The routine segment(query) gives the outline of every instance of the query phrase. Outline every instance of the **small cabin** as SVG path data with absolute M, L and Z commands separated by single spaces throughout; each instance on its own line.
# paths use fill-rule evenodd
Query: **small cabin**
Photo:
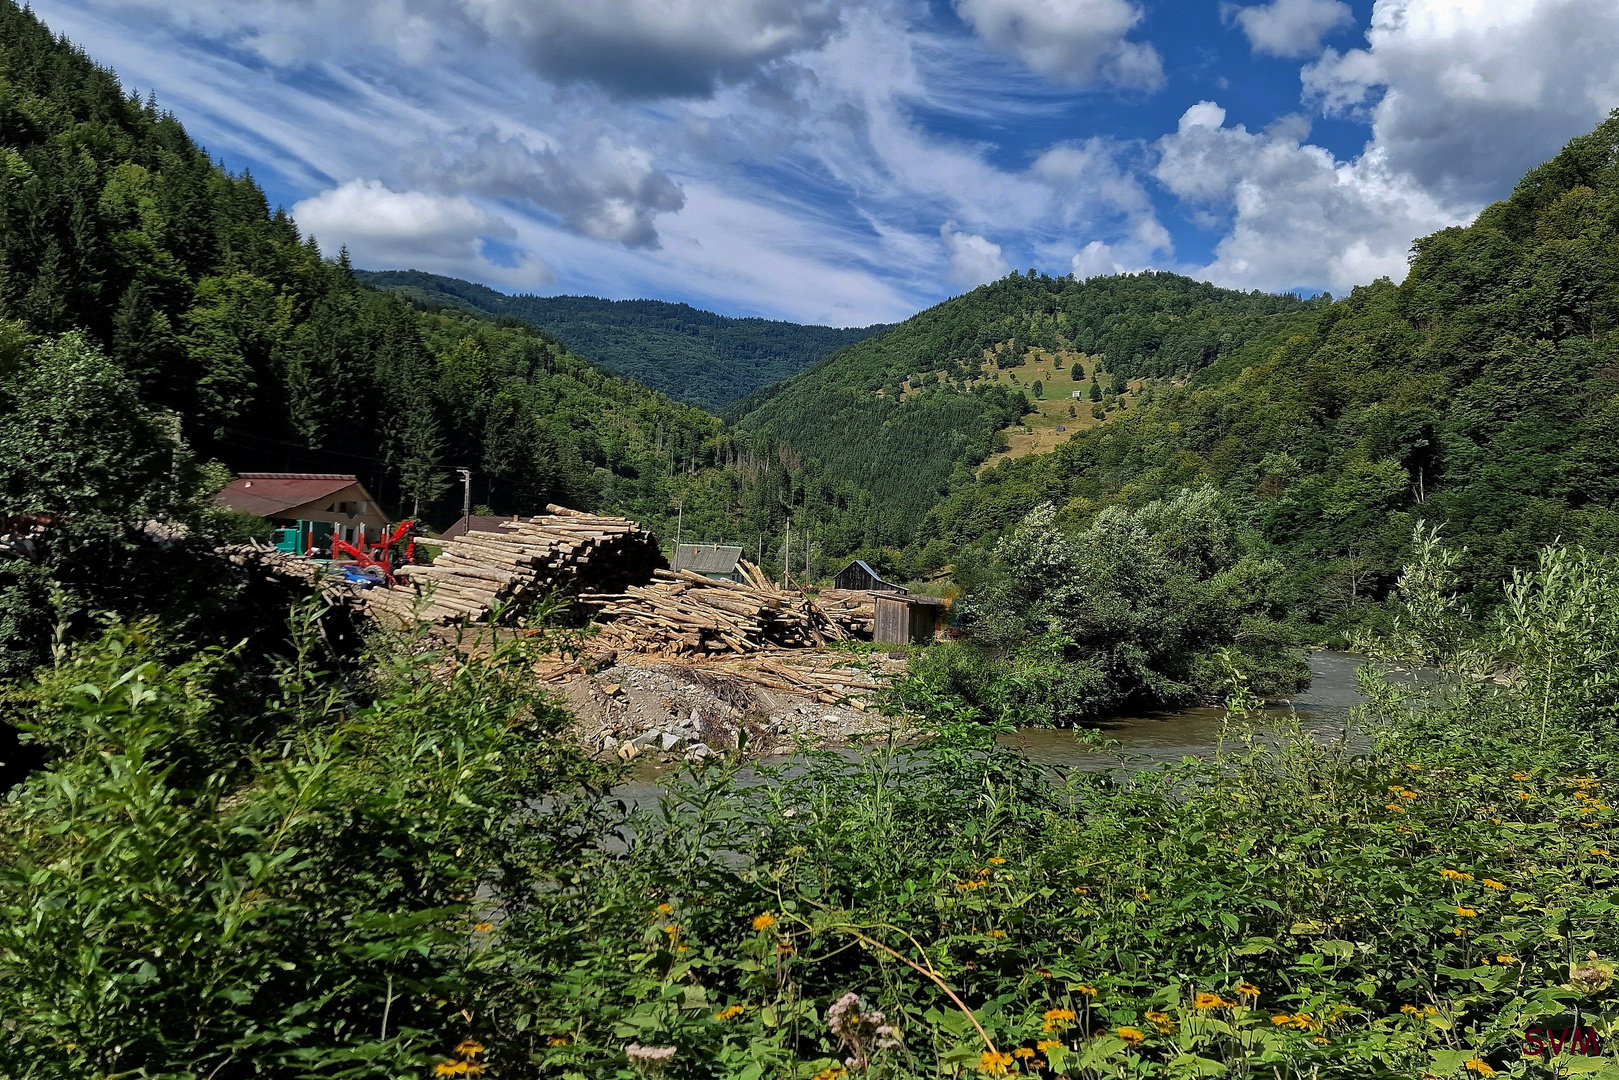
M 677 571 L 690 571 L 715 580 L 724 580 L 742 583 L 743 579 L 739 566 L 743 553 L 743 548 L 739 546 L 723 546 L 715 544 L 685 544 L 676 546 L 673 569 Z
M 1074 399 L 1082 399 L 1088 396 L 1088 391 L 1082 391 L 1076 390 L 1071 393 L 1071 397 Z
M 335 536 L 352 545 L 366 536 L 379 537 L 389 522 L 387 515 L 353 474 L 242 473 L 216 496 L 216 501 L 233 510 L 262 518 L 279 527 L 298 528 L 302 537 Z
M 842 590 L 882 592 L 905 594 L 910 590 L 903 587 L 886 582 L 863 560 L 855 560 L 834 576 L 835 588 Z
M 888 593 L 873 593 L 875 608 L 873 628 L 873 642 L 887 644 L 921 644 L 932 640 L 947 625 L 948 607 L 944 601 L 934 598 Z

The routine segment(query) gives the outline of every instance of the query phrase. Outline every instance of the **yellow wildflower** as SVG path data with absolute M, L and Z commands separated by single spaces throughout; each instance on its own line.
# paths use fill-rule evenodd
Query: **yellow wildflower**
M 1206 992 L 1199 992 L 1195 995 L 1193 1004 L 1196 1009 L 1205 1010 L 1229 1006 L 1234 1003 L 1225 1000 L 1217 994 Z
M 1027 1047 L 1018 1047 L 1013 1052 L 1014 1057 L 1022 1059 L 1032 1058 L 1035 1054 L 1035 1050 Z
M 1036 1042 L 1036 1047 L 1040 1052 L 1047 1053 L 1054 1049 L 1063 1048 L 1064 1044 L 1058 1040 L 1048 1039 L 1043 1039 Z
M 1003 857 L 995 856 L 990 858 L 986 861 L 993 865 L 1003 865 L 1008 861 Z
M 1088 985 L 1081 984 L 1074 989 L 1086 997 L 1095 997 L 1098 992 L 1096 988 Z
M 1456 915 L 1463 917 L 1474 917 L 1478 913 L 1473 909 L 1459 906 L 1455 908 Z
M 1421 1015 L 1422 1010 L 1416 1006 L 1411 1004 L 1401 1005 L 1400 1012 L 1415 1016 Z
M 775 925 L 777 921 L 776 917 L 772 914 L 767 912 L 755 916 L 752 921 L 752 926 L 755 931 L 764 931 Z
M 1473 875 L 1449 868 L 1439 870 L 1441 876 L 1451 880 L 1473 880 Z
M 1496 959 L 1499 963 L 1506 964 L 1514 964 L 1519 963 L 1519 959 L 1509 954 L 1499 954 Z
M 1508 887 L 1503 883 L 1491 878 L 1486 878 L 1481 883 L 1486 887 L 1498 891 L 1503 891 Z
M 726 1007 L 714 1016 L 714 1019 L 718 1021 L 727 1021 L 742 1014 L 745 1010 L 742 1005 L 737 1004 Z
M 1256 986 L 1243 980 L 1235 988 L 1235 992 L 1241 997 L 1246 997 L 1257 998 L 1260 993 L 1260 989 Z
M 477 923 L 473 925 L 472 929 L 477 932 L 488 932 L 494 930 L 494 924 L 486 921 Z
M 668 914 L 672 912 L 673 908 L 668 902 L 658 904 L 657 911 L 662 914 Z
M 1462 1067 L 1467 1070 L 1476 1072 L 1482 1076 L 1488 1077 L 1496 1075 L 1496 1070 L 1483 1060 L 1475 1057 L 1464 1062 Z
M 1072 891 L 1077 895 L 1087 895 L 1090 891 L 1090 887 L 1081 885 L 1082 886 L 1075 886 Z
M 484 1051 L 484 1046 L 476 1039 L 464 1039 L 453 1051 L 457 1054 L 470 1057 L 476 1056 Z
M 1294 1018 L 1291 1014 L 1279 1014 L 1271 1016 L 1271 1021 L 1274 1025 L 1281 1026 L 1289 1025 L 1293 1022 Z
M 1144 889 L 1138 889 L 1135 893 L 1135 898 L 1144 901 L 1150 899 L 1150 893 Z
M 1149 1022 L 1153 1023 L 1160 1033 L 1167 1034 L 1173 1033 L 1176 1029 L 1177 1025 L 1175 1021 L 1169 1014 L 1159 1011 L 1147 1011 L 1144 1015 Z
M 810 1080 L 839 1080 L 846 1075 L 846 1070 L 840 1066 L 834 1065 L 816 1074 Z
M 1397 797 L 1402 799 L 1413 800 L 1419 798 L 1419 793 L 1407 790 L 1403 790 L 1397 793 Z
M 1530 779 L 1530 774 L 1520 772 L 1516 772 L 1512 775 L 1512 779 L 1519 781 L 1524 781 Z
M 1385 804 L 1385 809 L 1391 812 L 1398 813 L 1404 813 L 1405 809 L 1397 804 L 1390 803 L 1392 804 Z
M 975 880 L 967 880 L 955 883 L 955 889 L 962 891 L 971 891 L 980 887 L 982 883 Z
M 1013 1064 L 1013 1058 L 1008 1054 L 1002 1052 L 985 1050 L 981 1055 L 977 1070 L 984 1074 L 997 1076 L 1006 1075 Z
M 1610 857 L 1610 852 L 1607 848 L 1594 847 L 1589 850 L 1589 854 L 1600 857 Z
M 1043 1032 L 1048 1033 L 1060 1032 L 1066 1030 L 1076 1018 L 1076 1012 L 1071 1009 L 1058 1008 L 1049 1010 L 1044 1015 Z
M 679 928 L 674 924 L 670 924 L 663 927 L 663 933 L 672 937 L 677 936 Z
M 1128 1044 L 1133 1046 L 1141 1044 L 1145 1038 L 1145 1034 L 1138 1029 L 1130 1026 L 1122 1026 L 1116 1029 L 1118 1036 Z
M 986 936 L 992 938 L 1003 938 L 1006 936 L 1004 931 L 996 929 L 992 930 L 986 931 Z
M 434 1066 L 434 1074 L 437 1076 L 453 1076 L 456 1074 L 455 1063 L 447 1062 L 442 1062 Z
M 551 1036 L 547 1041 L 547 1045 L 555 1047 L 568 1045 L 569 1041 L 568 1037 L 564 1035 Z
M 1330 1040 L 1324 1036 L 1319 1035 L 1311 1037 L 1313 1042 L 1324 1045 L 1329 1043 Z
M 1519 791 L 1516 796 L 1519 800 L 1527 800 L 1532 798 L 1532 796 L 1529 792 L 1523 791 Z

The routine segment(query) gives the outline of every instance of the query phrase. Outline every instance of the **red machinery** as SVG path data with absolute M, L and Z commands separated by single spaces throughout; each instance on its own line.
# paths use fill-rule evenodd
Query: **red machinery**
M 415 520 L 406 519 L 390 532 L 386 530 L 375 542 L 362 539 L 358 546 L 346 542 L 334 535 L 331 544 L 331 558 L 335 563 L 345 556 L 344 569 L 346 576 L 391 585 L 396 584 L 393 571 L 396 566 L 415 562 L 415 541 L 419 526 Z

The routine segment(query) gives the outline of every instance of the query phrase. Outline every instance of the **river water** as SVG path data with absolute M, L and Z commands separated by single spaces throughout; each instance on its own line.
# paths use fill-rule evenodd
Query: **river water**
M 1002 736 L 1002 742 L 1041 766 L 1098 771 L 1117 767 L 1144 768 L 1216 751 L 1228 713 L 1222 708 L 1210 707 L 1107 718 L 1093 726 L 1109 744 L 1100 748 L 1073 729 L 1022 728 Z M 1310 687 L 1287 702 L 1273 703 L 1266 711 L 1280 722 L 1296 714 L 1301 729 L 1324 741 L 1343 738 L 1351 708 L 1365 700 L 1357 688 L 1355 673 L 1366 658 L 1352 654 L 1317 650 L 1308 657 L 1313 678 Z M 614 787 L 614 796 L 644 807 L 656 804 L 660 795 L 659 779 L 678 769 L 679 765 L 640 764 L 621 786 Z M 742 786 L 769 782 L 745 766 L 735 780 Z M 772 764 L 791 763 L 791 756 L 766 760 Z M 1422 676 L 1396 673 L 1391 678 L 1418 679 Z M 850 749 L 839 752 L 852 755 L 860 751 Z
M 1124 764 L 1143 768 L 1215 751 L 1228 715 L 1223 708 L 1208 707 L 1110 718 L 1097 722 L 1093 728 L 1113 744 L 1098 748 L 1072 729 L 1022 728 L 1003 737 L 1002 742 L 1041 765 L 1100 770 Z M 1265 711 L 1278 721 L 1296 713 L 1302 730 L 1326 741 L 1343 737 L 1351 708 L 1366 700 L 1357 688 L 1355 671 L 1366 662 L 1363 656 L 1319 650 L 1308 657 L 1313 679 L 1308 689 L 1286 702 L 1273 704 Z

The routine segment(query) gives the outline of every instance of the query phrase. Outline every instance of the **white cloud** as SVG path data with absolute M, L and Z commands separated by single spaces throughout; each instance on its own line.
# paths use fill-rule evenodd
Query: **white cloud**
M 1004 277 L 1010 270 L 1010 265 L 1004 257 L 1000 246 L 979 235 L 956 230 L 953 222 L 947 222 L 939 231 L 948 252 L 950 277 L 956 283 L 968 288 Z
M 1079 84 L 1106 82 L 1129 88 L 1155 89 L 1164 83 L 1161 58 L 1151 45 L 1126 40 L 1126 34 L 1143 19 L 1142 9 L 1128 0 L 954 0 L 957 13 L 996 51 L 1019 59 L 1040 74 L 1059 81 Z
M 357 178 L 296 203 L 291 211 L 305 234 L 315 236 L 329 253 L 346 246 L 357 265 L 382 267 L 407 264 L 426 269 L 445 267 L 465 268 L 488 262 L 483 255 L 484 241 L 509 241 L 518 235 L 511 223 L 491 215 L 463 196 L 446 196 L 417 191 L 393 191 L 380 181 Z M 526 253 L 520 253 L 526 273 L 543 281 L 550 276 L 544 264 Z
M 1175 195 L 1218 216 L 1227 232 L 1215 247 L 1215 260 L 1194 272 L 1226 286 L 1263 289 L 1328 288 L 1338 293 L 1381 276 L 1403 279 L 1411 240 L 1437 229 L 1464 222 L 1471 214 L 1447 207 L 1406 174 L 1390 168 L 1382 153 L 1373 147 L 1351 162 L 1337 161 L 1327 149 L 1301 142 L 1307 127 L 1298 121 L 1278 123 L 1265 132 L 1251 133 L 1242 125 L 1224 126 L 1225 111 L 1212 102 L 1201 102 L 1184 113 L 1176 132 L 1159 140 L 1156 176 Z
M 439 134 L 431 140 L 414 172 L 422 181 L 452 192 L 473 191 L 504 198 L 526 200 L 557 215 L 566 229 L 630 247 L 658 248 L 655 219 L 658 214 L 678 212 L 686 202 L 678 185 L 652 163 L 651 154 L 639 147 L 620 145 L 603 136 L 581 146 L 558 148 L 547 145 L 533 146 L 521 134 L 503 135 L 491 127 L 476 131 Z
M 514 39 L 543 76 L 558 82 L 588 81 L 625 96 L 698 95 L 709 93 L 718 83 L 744 78 L 768 62 L 820 43 L 839 24 L 839 5 L 831 0 L 508 0 L 458 0 L 477 15 L 493 37 Z
M 1435 195 L 1476 205 L 1504 194 L 1525 170 L 1555 153 L 1566 139 L 1595 127 L 1619 101 L 1619 5 L 1611 0 L 1377 0 L 1365 47 L 1341 54 L 1331 49 L 1303 72 L 1306 89 L 1329 114 L 1370 115 L 1374 147 L 1390 170 L 1408 175 Z
M 703 96 L 720 84 L 745 79 L 782 56 L 820 44 L 839 24 L 841 0 L 372 0 L 237 0 L 223 5 L 212 0 L 90 0 L 102 6 L 158 15 L 196 34 L 228 40 L 275 65 L 296 66 L 337 55 L 358 39 L 380 46 L 411 65 L 455 54 L 504 48 L 514 50 L 543 77 L 557 84 L 588 83 L 619 97 Z
M 1353 10 L 1342 0 L 1272 0 L 1266 4 L 1242 7 L 1227 3 L 1221 7 L 1222 18 L 1240 25 L 1254 52 L 1281 57 L 1299 57 L 1318 50 L 1323 37 L 1333 31 L 1355 25 Z

